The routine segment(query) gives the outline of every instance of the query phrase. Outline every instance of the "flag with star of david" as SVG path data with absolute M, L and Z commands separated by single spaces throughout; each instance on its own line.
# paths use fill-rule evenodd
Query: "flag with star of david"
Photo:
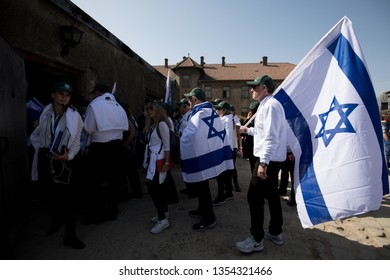
M 325 222 L 357 215 L 379 209 L 383 194 L 389 194 L 388 171 L 384 153 L 380 114 L 366 62 L 349 19 L 345 16 L 326 34 L 295 68 L 275 92 L 275 98 L 279 100 L 285 109 L 288 125 L 289 145 L 295 156 L 295 185 L 298 214 L 304 228 Z
M 228 142 L 224 125 L 218 115 L 209 102 L 205 102 L 200 104 L 195 105 L 191 112 L 191 115 L 180 139 L 180 149 L 183 181 L 190 183 L 204 181 L 216 177 L 224 171 L 228 169 L 233 169 L 232 151 Z

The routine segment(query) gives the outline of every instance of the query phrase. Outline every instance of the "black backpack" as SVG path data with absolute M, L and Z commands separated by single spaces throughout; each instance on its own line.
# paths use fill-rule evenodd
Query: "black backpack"
M 170 129 L 169 128 L 170 136 L 170 156 L 174 163 L 176 163 L 180 162 L 180 139 L 176 134 L 175 132 Z M 157 134 L 160 139 L 162 139 L 159 129 L 159 125 L 158 124 L 156 128 L 157 130 Z M 163 144 L 161 142 L 161 146 L 159 152 L 160 153 L 162 149 Z

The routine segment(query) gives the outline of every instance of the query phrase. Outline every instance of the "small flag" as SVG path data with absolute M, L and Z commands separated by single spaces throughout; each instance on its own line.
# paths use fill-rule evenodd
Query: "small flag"
M 111 94 L 115 96 L 116 96 L 117 92 L 116 91 L 116 82 L 115 82 L 113 87 L 112 90 Z
M 379 209 L 383 195 L 389 193 L 388 172 L 384 152 L 379 109 L 364 57 L 349 19 L 345 16 L 331 29 L 303 59 L 289 75 L 276 91 L 275 96 L 283 105 L 289 125 L 288 132 L 289 145 L 296 158 L 295 167 L 295 180 L 296 198 L 299 216 L 303 227 L 307 227 L 332 220 L 348 217 Z
M 169 106 L 171 109 L 173 105 L 172 88 L 172 84 L 173 74 L 171 69 L 168 69 L 168 71 L 166 83 L 166 90 L 165 94 L 164 103 L 169 105 Z

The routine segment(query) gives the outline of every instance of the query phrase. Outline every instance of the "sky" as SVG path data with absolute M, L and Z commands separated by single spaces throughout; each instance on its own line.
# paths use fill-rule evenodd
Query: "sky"
M 199 64 L 201 55 L 207 64 L 221 63 L 223 55 L 226 59 L 226 63 L 251 63 L 260 62 L 263 56 L 268 56 L 268 63 L 286 62 L 298 64 L 303 58 L 318 42 L 343 16 L 347 16 L 351 21 L 365 58 L 375 91 L 377 95 L 390 90 L 390 0 L 329 0 L 325 1 L 309 0 L 161 0 L 70 0 L 87 13 L 152 66 L 163 65 L 166 57 L 169 64 L 175 64 L 188 55 Z

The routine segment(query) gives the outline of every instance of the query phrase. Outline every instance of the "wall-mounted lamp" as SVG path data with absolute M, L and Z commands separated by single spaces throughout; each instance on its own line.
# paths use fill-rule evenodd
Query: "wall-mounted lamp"
M 68 56 L 69 52 L 69 48 L 74 48 L 80 43 L 83 33 L 82 31 L 77 28 L 73 26 L 61 26 L 61 28 L 62 34 L 65 40 L 66 44 L 65 46 L 62 46 L 61 53 L 62 57 Z

